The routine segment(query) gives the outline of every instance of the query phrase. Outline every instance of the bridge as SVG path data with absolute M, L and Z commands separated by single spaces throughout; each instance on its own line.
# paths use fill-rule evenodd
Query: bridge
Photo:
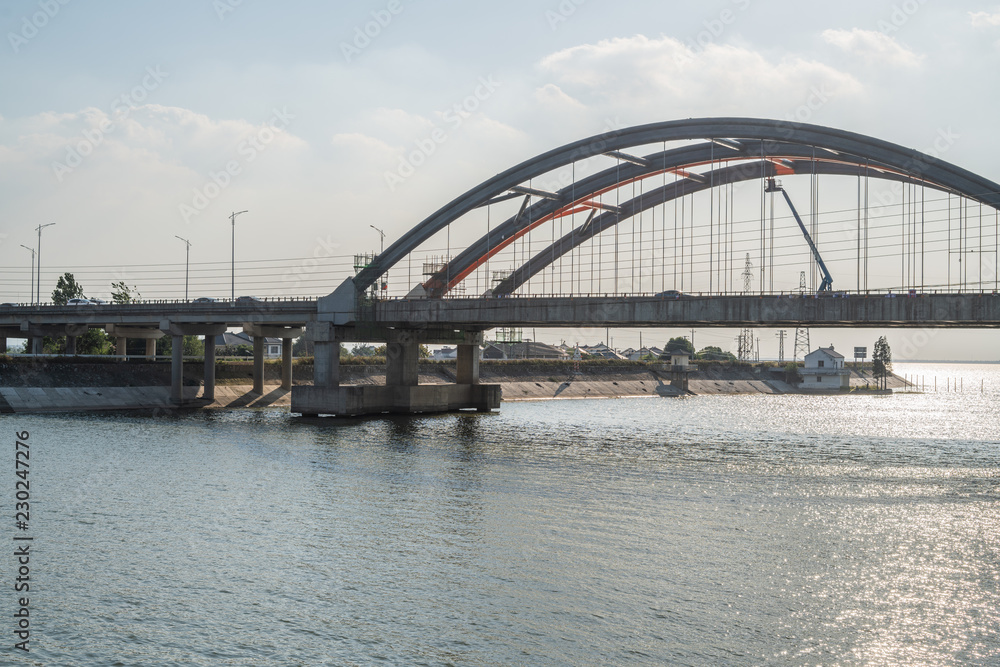
M 290 341 L 304 326 L 315 343 L 315 384 L 292 389 L 292 411 L 308 415 L 498 408 L 499 387 L 479 384 L 478 351 L 486 330 L 498 327 L 764 327 L 787 326 L 860 327 L 1000 327 L 998 258 L 1000 185 L 939 158 L 858 133 L 802 123 L 742 118 L 710 118 L 656 123 L 614 131 L 562 146 L 514 166 L 453 199 L 379 253 L 355 257 L 356 274 L 319 300 L 248 306 L 230 303 L 91 307 L 86 326 L 106 326 L 114 336 L 202 334 L 235 324 L 254 336 L 284 334 L 290 364 Z M 386 387 L 341 386 L 338 349 L 341 341 L 378 341 L 388 344 Z M 81 310 L 23 307 L 0 313 L 0 331 L 35 332 L 48 327 L 80 327 Z M 419 386 L 416 369 L 421 343 L 450 343 L 459 346 L 456 384 Z M 783 207 L 795 200 L 807 221 Z

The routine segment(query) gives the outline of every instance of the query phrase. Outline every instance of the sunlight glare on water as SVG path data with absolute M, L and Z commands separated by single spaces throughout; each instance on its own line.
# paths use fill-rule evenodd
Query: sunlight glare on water
M 1000 476 L 997 463 L 1000 375 L 995 367 L 947 368 L 975 385 L 978 372 L 990 391 L 841 397 L 729 396 L 509 403 L 496 415 L 456 415 L 335 421 L 294 419 L 279 410 L 196 413 L 170 417 L 121 414 L 5 417 L 5 423 L 31 431 L 37 587 L 32 589 L 34 648 L 29 660 L 6 651 L 15 664 L 296 665 L 428 664 L 485 665 L 723 664 L 954 665 L 1000 663 Z

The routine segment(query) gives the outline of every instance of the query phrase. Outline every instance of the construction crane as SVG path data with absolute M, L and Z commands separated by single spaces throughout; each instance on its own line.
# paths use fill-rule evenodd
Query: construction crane
M 814 242 L 803 223 L 789 196 L 777 179 L 773 178 L 767 178 L 765 182 L 765 193 L 772 193 L 777 191 L 781 192 L 802 232 L 821 271 L 823 277 L 818 292 L 831 291 L 833 280 L 831 275 L 820 255 L 820 254 Z

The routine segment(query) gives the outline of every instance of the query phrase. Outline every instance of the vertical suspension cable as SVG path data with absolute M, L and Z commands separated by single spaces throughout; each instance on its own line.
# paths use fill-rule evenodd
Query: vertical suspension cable
M 947 226 L 948 230 L 947 253 L 947 288 L 950 293 L 951 289 L 951 266 L 952 244 L 951 202 L 951 192 L 947 192 L 948 198 L 947 202 L 948 212 L 947 218 L 948 222 Z
M 869 186 L 870 182 L 869 165 L 868 159 L 866 160 L 865 167 L 864 209 L 864 288 L 867 293 L 868 287 L 869 249 Z
M 612 271 L 612 276 L 614 283 L 614 293 L 617 297 L 618 291 L 618 227 L 621 223 L 621 183 L 622 161 L 616 157 L 618 163 L 615 166 L 615 256 L 614 271 Z
M 713 275 L 714 265 L 713 261 L 714 257 L 714 214 L 715 210 L 714 193 L 714 177 L 715 173 L 714 152 L 715 142 L 710 143 L 710 183 L 709 196 L 710 204 L 709 227 L 709 293 L 713 293 L 714 284 Z
M 760 276 L 760 292 L 763 293 L 765 281 L 766 259 L 766 237 L 765 214 L 765 205 L 766 199 L 765 195 L 766 173 L 766 159 L 762 159 L 761 165 L 761 179 L 759 187 L 760 193 Z M 761 139 L 761 154 L 762 158 L 766 157 L 763 141 Z
M 922 291 L 926 288 L 925 265 L 925 199 L 926 189 L 921 182 L 921 239 L 920 243 L 921 251 L 920 283 Z
M 491 205 L 487 204 L 487 251 L 485 265 L 486 275 L 485 279 L 486 285 L 486 291 L 492 291 L 493 286 L 492 285 L 491 276 L 489 268 L 490 257 L 492 253 L 492 248 L 490 236 L 491 234 Z

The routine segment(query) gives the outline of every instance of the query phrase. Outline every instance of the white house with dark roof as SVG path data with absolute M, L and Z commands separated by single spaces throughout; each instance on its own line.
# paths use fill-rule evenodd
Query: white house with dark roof
M 806 355 L 804 368 L 800 371 L 803 379 L 800 386 L 801 390 L 840 390 L 849 388 L 850 370 L 844 367 L 845 357 L 834 350 L 833 346 L 826 348 L 820 348 Z

